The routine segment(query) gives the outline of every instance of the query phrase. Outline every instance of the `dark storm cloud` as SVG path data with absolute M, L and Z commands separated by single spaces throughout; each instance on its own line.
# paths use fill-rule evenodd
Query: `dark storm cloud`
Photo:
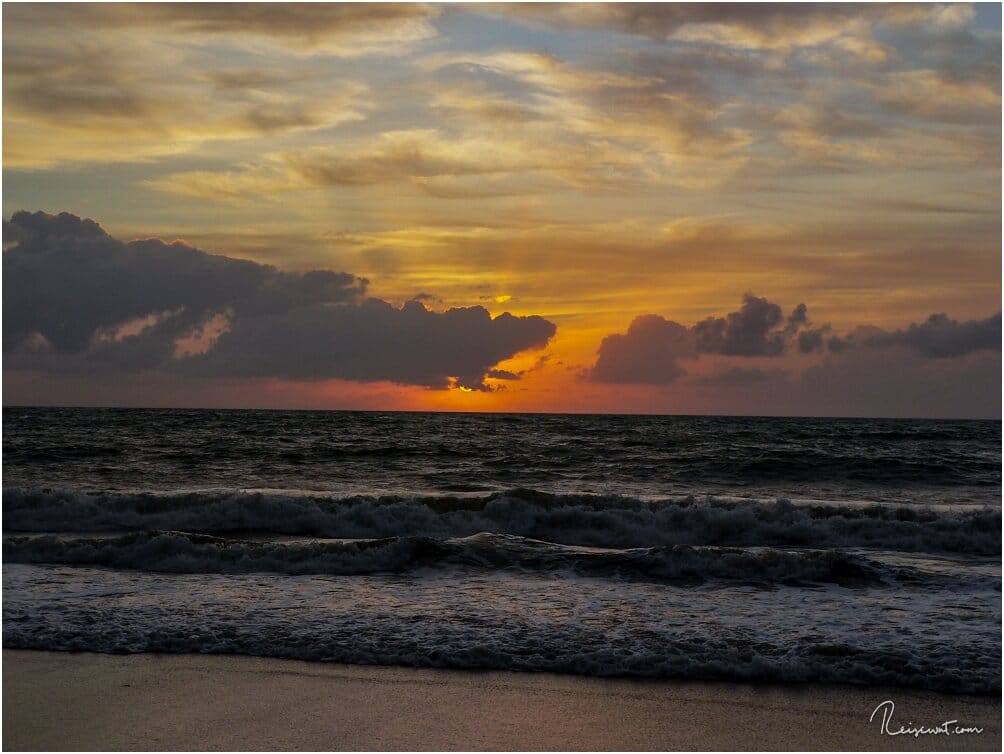
M 807 330 L 798 334 L 797 342 L 800 353 L 810 353 L 817 350 L 822 350 L 824 346 L 824 334 L 828 328 L 816 330 Z
M 870 347 L 883 347 L 901 345 L 915 350 L 928 357 L 941 358 L 959 357 L 977 351 L 1001 351 L 1002 321 L 1000 313 L 985 319 L 960 322 L 949 318 L 944 312 L 930 315 L 926 322 L 911 325 L 905 329 L 868 335 L 861 339 L 862 345 Z
M 507 370 L 495 369 L 491 369 L 485 376 L 492 379 L 501 380 L 515 381 L 521 379 L 521 374 Z
M 600 344 L 597 361 L 590 374 L 594 380 L 616 384 L 670 384 L 686 373 L 678 360 L 705 354 L 746 357 L 770 357 L 782 355 L 796 342 L 802 350 L 802 336 L 807 336 L 806 347 L 810 350 L 816 347 L 814 338 L 822 339 L 822 330 L 812 330 L 805 304 L 800 304 L 785 318 L 781 306 L 747 292 L 739 310 L 720 317 L 709 317 L 689 328 L 657 315 L 642 315 L 633 320 L 626 334 L 610 334 Z
M 679 359 L 694 356 L 696 349 L 692 331 L 677 323 L 656 315 L 644 315 L 633 319 L 626 334 L 611 334 L 605 337 L 601 343 L 596 364 L 591 371 L 592 379 L 602 382 L 617 384 L 642 384 L 661 385 L 670 384 L 686 373 L 678 363 Z
M 492 316 L 481 306 L 436 313 L 413 301 L 399 309 L 377 299 L 365 299 L 366 281 L 346 273 L 323 271 L 288 273 L 267 265 L 208 254 L 180 242 L 168 244 L 158 240 L 118 241 L 93 222 L 72 215 L 18 212 L 4 225 L 3 336 L 8 368 L 56 372 L 95 372 L 120 370 L 161 369 L 204 375 L 322 379 L 381 380 L 443 388 L 455 377 L 457 385 L 485 390 L 484 375 L 499 362 L 523 350 L 545 345 L 555 332 L 555 325 L 539 317 Z
M 351 302 L 361 299 L 367 282 L 346 273 L 323 271 L 288 273 L 267 265 L 208 254 L 179 242 L 169 244 L 155 239 L 122 242 L 106 234 L 99 224 L 67 214 L 17 212 L 4 226 L 4 242 L 17 244 L 4 253 L 4 350 L 9 351 L 34 333 L 40 333 L 59 353 L 86 350 L 97 331 L 119 326 L 140 317 L 181 309 L 190 320 L 199 320 L 230 309 L 237 317 L 284 311 L 294 306 Z
M 451 375 L 463 387 L 486 390 L 483 379 L 492 366 L 522 350 L 545 345 L 555 331 L 554 325 L 539 317 L 515 317 L 507 313 L 494 318 L 483 307 L 457 308 L 441 313 L 431 312 L 418 302 L 408 302 L 400 309 L 374 298 L 357 305 L 298 307 L 274 316 L 237 319 L 211 350 L 188 361 L 185 368 L 198 373 L 247 377 L 273 376 L 308 380 L 332 377 L 363 381 L 391 380 L 402 383 L 445 388 Z
M 808 319 L 807 306 L 803 303 L 799 303 L 788 317 L 789 325 L 797 327 L 808 323 Z
M 775 356 L 784 352 L 788 333 L 792 328 L 796 329 L 807 320 L 805 304 L 800 304 L 789 318 L 787 327 L 777 330 L 784 318 L 780 306 L 748 293 L 744 297 L 740 310 L 721 318 L 710 317 L 694 326 L 692 330 L 695 337 L 698 351 L 738 356 Z
M 925 322 L 894 331 L 868 326 L 842 336 L 833 335 L 830 325 L 813 326 L 805 304 L 798 304 L 786 318 L 780 306 L 747 292 L 739 310 L 721 317 L 710 317 L 689 328 L 655 314 L 636 317 L 625 334 L 609 334 L 600 344 L 596 364 L 588 373 L 592 379 L 605 383 L 664 385 L 673 383 L 687 373 L 680 360 L 707 354 L 722 357 L 776 357 L 795 351 L 803 355 L 827 352 L 833 355 L 856 351 L 898 348 L 914 352 L 921 360 L 960 358 L 979 351 L 1001 351 L 1001 313 L 978 321 L 957 322 L 942 314 L 931 315 Z M 785 373 L 731 366 L 699 380 L 704 385 L 749 385 L 782 379 Z

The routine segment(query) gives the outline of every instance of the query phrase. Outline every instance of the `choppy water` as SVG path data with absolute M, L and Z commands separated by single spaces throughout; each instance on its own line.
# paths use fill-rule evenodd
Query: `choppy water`
M 3 438 L 4 646 L 107 651 L 231 652 L 345 662 L 564 671 L 590 674 L 889 683 L 954 691 L 998 692 L 1001 672 L 1001 422 L 213 411 L 157 411 L 5 408 Z

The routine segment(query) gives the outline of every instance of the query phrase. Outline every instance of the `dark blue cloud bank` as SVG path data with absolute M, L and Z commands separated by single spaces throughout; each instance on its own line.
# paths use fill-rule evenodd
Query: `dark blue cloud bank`
M 194 376 L 229 377 L 271 377 L 301 380 L 341 379 L 391 382 L 443 389 L 452 383 L 473 389 L 488 390 L 484 378 L 496 364 L 522 351 L 545 346 L 557 329 L 542 317 L 491 316 L 482 306 L 433 312 L 415 300 L 398 307 L 366 295 L 368 281 L 347 273 L 326 271 L 288 272 L 253 262 L 209 254 L 180 242 L 168 243 L 155 239 L 124 242 L 109 236 L 97 223 L 68 214 L 16 212 L 4 225 L 3 332 L 6 370 L 84 375 L 159 370 Z

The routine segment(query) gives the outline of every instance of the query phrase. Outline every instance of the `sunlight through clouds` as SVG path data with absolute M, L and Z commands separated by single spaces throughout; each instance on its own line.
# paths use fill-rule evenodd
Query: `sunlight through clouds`
M 726 314 L 747 291 L 776 302 L 808 301 L 818 319 L 844 335 L 866 325 L 893 333 L 941 312 L 959 322 L 980 321 L 1000 310 L 1000 28 L 992 7 L 961 4 L 778 5 L 660 4 L 360 4 L 9 4 L 4 6 L 4 217 L 23 209 L 93 218 L 115 239 L 180 238 L 211 253 L 299 273 L 329 269 L 365 278 L 371 295 L 400 311 L 414 300 L 433 313 L 479 306 L 492 315 L 541 316 L 557 327 L 539 367 L 517 352 L 485 367 L 501 377 L 443 374 L 475 387 L 472 407 L 543 406 L 560 393 L 575 407 L 603 400 L 599 383 L 581 378 L 594 368 L 602 341 L 647 316 L 690 325 Z M 188 323 L 171 345 L 178 354 L 206 355 L 225 345 L 229 318 L 221 307 Z M 673 379 L 674 402 L 748 378 L 749 366 L 719 363 L 706 354 L 694 383 Z M 186 315 L 162 317 L 163 310 L 136 313 L 142 332 L 102 331 L 95 337 L 105 345 L 181 325 Z M 786 351 L 765 373 L 798 374 L 823 355 Z M 39 359 L 50 336 L 37 329 L 19 341 Z M 831 353 L 826 359 L 854 358 L 865 369 L 870 356 Z

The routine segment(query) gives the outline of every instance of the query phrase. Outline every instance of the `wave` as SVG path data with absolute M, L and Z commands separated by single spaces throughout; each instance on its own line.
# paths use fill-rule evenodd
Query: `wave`
M 678 545 L 750 547 L 871 548 L 909 552 L 951 552 L 986 556 L 999 554 L 1001 547 L 1001 508 L 930 508 L 921 506 L 796 504 L 786 500 L 767 501 L 684 498 L 680 500 L 645 501 L 623 496 L 559 495 L 518 488 L 481 497 L 346 496 L 217 490 L 162 493 L 144 492 L 83 492 L 70 490 L 5 488 L 3 494 L 4 528 L 24 532 L 102 532 L 128 530 L 168 530 L 207 534 L 252 531 L 289 535 L 345 539 L 425 538 L 442 540 L 489 532 L 573 546 L 627 549 Z
M 627 550 L 596 550 L 558 545 L 519 537 L 483 533 L 465 538 L 436 540 L 419 536 L 344 542 L 295 541 L 289 542 L 237 540 L 178 532 L 155 531 L 108 537 L 67 538 L 50 535 L 5 538 L 2 551 L 6 563 L 83 565 L 177 573 L 234 573 L 273 572 L 291 575 L 321 574 L 362 575 L 454 566 L 479 569 L 553 573 L 634 580 L 698 583 L 709 579 L 781 584 L 832 583 L 848 586 L 874 585 L 892 580 L 904 582 L 931 578 L 906 567 L 890 567 L 861 556 L 833 550 L 782 550 L 774 548 L 750 549 L 679 545 Z
M 80 651 L 244 654 L 341 663 L 562 672 L 596 676 L 666 677 L 763 681 L 845 682 L 1000 695 L 1000 620 L 952 621 L 944 612 L 959 601 L 947 588 L 935 595 L 888 596 L 877 603 L 856 590 L 832 589 L 764 590 L 752 595 L 747 588 L 681 589 L 622 584 L 548 578 L 545 586 L 526 579 L 455 578 L 407 580 L 275 579 L 262 575 L 163 575 L 81 568 L 68 577 L 65 569 L 8 564 L 4 570 L 4 647 Z M 927 611 L 918 623 L 886 608 L 918 601 Z M 986 595 L 973 594 L 966 598 L 992 610 Z
M 707 641 L 654 637 L 633 645 L 611 641 L 599 631 L 559 634 L 538 629 L 532 634 L 475 635 L 452 626 L 435 626 L 435 631 L 417 641 L 404 631 L 408 626 L 379 625 L 381 635 L 366 643 L 347 636 L 299 636 L 291 632 L 260 627 L 253 631 L 238 631 L 226 625 L 127 627 L 108 633 L 79 631 L 28 620 L 22 625 L 4 626 L 5 648 L 116 653 L 181 653 L 236 654 L 345 664 L 565 673 L 587 676 L 761 682 L 801 682 L 891 686 L 944 692 L 1000 696 L 1000 650 L 994 658 L 983 654 L 984 662 L 962 663 L 955 656 L 931 657 L 913 649 L 879 644 L 862 648 L 849 643 L 805 643 L 792 647 L 717 637 Z M 410 640 L 393 637 L 395 627 Z

